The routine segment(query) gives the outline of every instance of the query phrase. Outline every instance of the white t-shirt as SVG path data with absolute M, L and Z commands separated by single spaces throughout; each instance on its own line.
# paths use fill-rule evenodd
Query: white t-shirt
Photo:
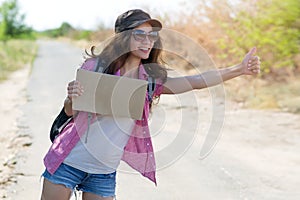
M 129 138 L 134 125 L 135 121 L 134 119 L 126 118 L 115 118 L 108 116 L 99 116 L 97 121 L 90 125 L 89 130 L 81 138 L 81 139 L 72 150 L 69 155 L 65 158 L 64 163 L 78 169 L 88 173 L 99 174 L 106 174 L 111 173 L 115 171 L 119 165 L 122 157 L 124 148 Z

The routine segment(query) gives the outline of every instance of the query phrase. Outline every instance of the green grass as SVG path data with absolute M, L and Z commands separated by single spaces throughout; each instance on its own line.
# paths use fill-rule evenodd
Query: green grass
M 27 64 L 32 64 L 33 61 L 36 55 L 37 49 L 37 45 L 34 40 L 9 40 L 5 42 L 4 41 L 0 41 L 0 82 L 6 80 L 11 73 L 23 67 Z

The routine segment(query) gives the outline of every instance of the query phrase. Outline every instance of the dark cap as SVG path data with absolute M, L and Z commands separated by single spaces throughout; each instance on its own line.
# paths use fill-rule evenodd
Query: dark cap
M 115 33 L 119 33 L 124 31 L 132 29 L 146 22 L 147 22 L 153 27 L 157 29 L 155 30 L 161 30 L 162 26 L 162 25 L 158 20 L 154 19 L 151 18 L 150 15 L 142 10 L 138 9 L 131 9 L 133 10 L 129 10 L 122 14 L 118 16 L 118 17 L 115 23 Z

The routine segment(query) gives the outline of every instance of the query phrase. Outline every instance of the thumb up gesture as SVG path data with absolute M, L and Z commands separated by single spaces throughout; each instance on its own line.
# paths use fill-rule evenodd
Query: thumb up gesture
M 256 51 L 256 47 L 253 47 L 245 56 L 242 62 L 242 73 L 245 75 L 255 75 L 260 73 L 260 60 L 259 56 L 255 56 Z

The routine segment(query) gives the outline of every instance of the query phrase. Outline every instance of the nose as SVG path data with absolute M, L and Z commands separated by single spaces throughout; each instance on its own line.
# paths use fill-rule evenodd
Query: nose
M 141 42 L 144 44 L 151 44 L 152 42 L 150 40 L 148 35 L 146 35 L 145 39 Z

